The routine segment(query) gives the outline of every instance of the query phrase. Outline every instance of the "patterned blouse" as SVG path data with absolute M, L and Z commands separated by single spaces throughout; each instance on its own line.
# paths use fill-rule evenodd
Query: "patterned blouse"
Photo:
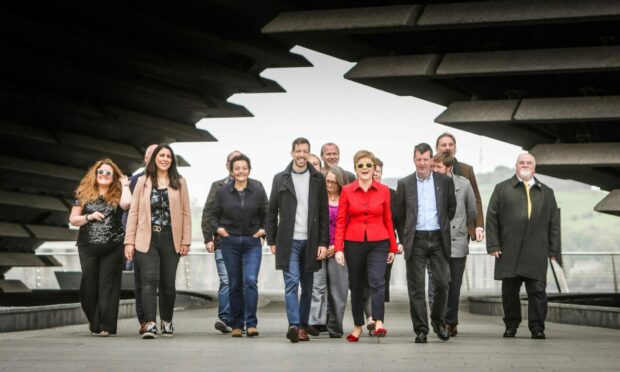
M 170 205 L 169 207 L 168 188 L 161 189 L 153 188 L 151 194 L 151 226 L 169 227 L 171 226 Z
M 83 215 L 91 214 L 98 211 L 105 215 L 103 221 L 92 220 L 88 223 L 80 227 L 78 235 L 77 246 L 92 245 L 104 245 L 111 244 L 115 245 L 123 243 L 124 237 L 124 231 L 122 221 L 123 210 L 119 206 L 115 207 L 107 203 L 103 197 L 100 197 L 95 200 L 86 202 L 83 207 L 82 211 Z M 79 200 L 75 200 L 74 205 L 79 206 L 81 205 Z

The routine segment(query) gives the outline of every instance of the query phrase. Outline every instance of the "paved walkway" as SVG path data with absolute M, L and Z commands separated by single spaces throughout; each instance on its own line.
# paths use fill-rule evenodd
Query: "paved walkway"
M 385 371 L 520 371 L 524 370 L 567 371 L 620 371 L 620 332 L 617 330 L 547 323 L 547 340 L 531 340 L 525 326 L 521 327 L 516 339 L 502 339 L 503 326 L 500 318 L 462 313 L 458 336 L 445 343 L 430 334 L 428 344 L 414 344 L 407 303 L 401 300 L 386 305 L 388 337 L 378 344 L 375 338 L 363 337 L 358 344 L 349 344 L 343 339 L 329 339 L 326 334 L 305 343 L 291 344 L 285 339 L 286 321 L 283 302 L 273 302 L 258 310 L 260 337 L 236 339 L 218 333 L 212 328 L 216 313 L 215 308 L 196 310 L 178 311 L 175 315 L 176 338 L 170 339 L 142 340 L 138 338 L 136 320 L 127 319 L 119 321 L 119 335 L 108 338 L 90 337 L 86 325 L 70 326 L 44 330 L 0 334 L 0 371 L 117 371 L 128 370 L 183 371 L 187 370 L 284 371 L 311 370 L 316 372 L 328 370 Z M 346 329 L 351 328 L 351 320 L 347 316 Z

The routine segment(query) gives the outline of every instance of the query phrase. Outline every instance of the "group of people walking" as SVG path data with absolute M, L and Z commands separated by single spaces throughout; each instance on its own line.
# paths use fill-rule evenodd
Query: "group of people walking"
M 123 253 L 127 260 L 133 260 L 136 280 L 136 307 L 142 338 L 154 338 L 158 333 L 156 318 L 158 308 L 160 316 L 160 331 L 162 336 L 174 336 L 172 320 L 176 294 L 175 284 L 177 267 L 180 257 L 188 254 L 191 241 L 191 223 L 189 199 L 186 181 L 179 175 L 173 150 L 168 144 L 148 146 L 145 156 L 145 171 L 130 178 L 122 174 L 112 160 L 104 159 L 97 162 L 87 171 L 76 192 L 76 200 L 71 212 L 70 224 L 80 227 L 77 244 L 82 270 L 80 290 L 80 300 L 92 334 L 102 336 L 115 335 L 120 296 Z M 128 211 L 124 216 L 123 210 Z
M 227 177 L 212 184 L 203 212 L 202 227 L 206 250 L 214 254 L 219 278 L 217 331 L 237 337 L 259 337 L 257 313 L 258 281 L 264 239 L 274 255 L 276 268 L 283 271 L 285 308 L 288 322 L 285 338 L 295 343 L 326 332 L 333 338 L 344 337 L 343 323 L 349 290 L 354 328 L 345 336 L 348 342 L 358 342 L 365 326 L 373 337 L 387 337 L 384 302 L 388 301 L 391 266 L 397 253 L 404 253 L 411 316 L 416 343 L 426 343 L 430 329 L 444 342 L 457 335 L 460 290 L 470 240 L 482 241 L 485 232 L 480 197 L 472 167 L 456 160 L 456 138 L 445 132 L 436 140 L 436 155 L 426 142 L 414 146 L 413 157 L 415 172 L 399 181 L 396 191 L 381 183 L 383 164 L 371 151 L 359 150 L 353 158 L 354 174 L 339 167 L 340 153 L 336 143 L 322 145 L 320 157 L 312 154 L 309 140 L 297 137 L 291 145 L 291 163 L 274 177 L 269 198 L 260 181 L 250 178 L 251 162 L 248 156 L 235 150 L 226 157 Z M 123 249 L 126 260 L 133 260 L 136 282 L 136 307 L 142 338 L 155 338 L 158 334 L 156 319 L 158 294 L 161 336 L 173 336 L 174 281 L 179 258 L 189 252 L 191 229 L 187 184 L 177 171 L 173 150 L 166 144 L 149 146 L 145 155 L 145 172 L 127 179 L 109 158 L 96 163 L 87 173 L 78 188 L 70 222 L 80 228 L 78 247 L 83 274 L 80 297 L 92 333 L 105 337 L 116 332 Z M 515 175 L 495 187 L 487 212 L 487 249 L 496 259 L 495 279 L 501 280 L 506 329 L 503 337 L 514 337 L 521 320 L 519 290 L 524 282 L 529 300 L 529 328 L 534 339 L 545 338 L 547 258 L 559 256 L 559 217 L 553 191 L 535 178 L 535 158 L 524 153 L 517 158 Z M 426 271 L 429 279 L 430 325 L 428 318 L 425 291 Z M 125 230 L 122 210 L 128 210 Z

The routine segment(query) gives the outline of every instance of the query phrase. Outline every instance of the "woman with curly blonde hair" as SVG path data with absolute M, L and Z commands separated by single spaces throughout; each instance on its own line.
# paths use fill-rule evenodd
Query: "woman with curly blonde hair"
M 75 192 L 75 200 L 69 220 L 72 225 L 80 228 L 78 235 L 77 244 L 82 272 L 80 288 L 80 301 L 84 312 L 89 322 L 90 331 L 95 335 L 106 336 L 116 333 L 121 282 L 124 232 L 122 224 L 123 211 L 129 208 L 131 201 L 131 193 L 129 189 L 129 180 L 111 160 L 106 158 L 96 162 L 86 173 Z

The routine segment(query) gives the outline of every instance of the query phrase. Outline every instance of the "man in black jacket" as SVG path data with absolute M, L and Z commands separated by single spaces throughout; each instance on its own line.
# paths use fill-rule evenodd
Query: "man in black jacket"
M 139 266 L 135 260 L 133 261 L 127 261 L 124 269 L 129 270 L 133 269 L 134 273 L 134 292 L 136 316 L 140 324 L 139 333 L 141 336 L 145 331 L 147 322 L 144 321 L 144 311 L 142 301 L 142 289 Z M 129 187 L 132 195 L 139 177 L 145 174 L 144 170 L 131 176 Z M 144 162 L 145 168 L 149 161 L 153 152 L 157 146 L 156 144 L 151 144 L 146 149 L 144 156 Z M 126 227 L 129 209 L 123 213 L 122 220 L 123 226 Z
M 218 299 L 218 318 L 214 325 L 215 329 L 223 333 L 229 333 L 233 331 L 229 325 L 231 319 L 229 308 L 229 286 L 228 277 L 221 251 L 216 247 L 219 242 L 219 236 L 213 230 L 208 217 L 209 211 L 214 208 L 217 190 L 233 181 L 230 175 L 230 160 L 234 157 L 241 154 L 239 151 L 234 151 L 227 155 L 226 164 L 226 168 L 229 174 L 226 178 L 213 182 L 209 191 L 203 211 L 201 226 L 205 243 L 205 249 L 214 255 L 219 278 Z
M 450 275 L 449 264 L 451 253 L 451 244 L 450 221 L 454 216 L 456 209 L 456 198 L 453 180 L 443 174 L 432 172 L 432 148 L 425 142 L 414 147 L 414 160 L 416 172 L 400 180 L 397 187 L 396 215 L 399 239 L 404 248 L 411 316 L 417 343 L 426 343 L 429 330 L 424 287 L 426 263 L 428 259 L 432 268 L 435 293 L 435 300 L 432 305 L 431 316 L 433 330 L 441 340 L 446 341 L 450 338 L 445 322 Z
M 528 298 L 528 325 L 533 339 L 545 339 L 545 321 L 547 313 L 546 279 L 549 258 L 556 259 L 561 253 L 560 215 L 553 190 L 535 178 L 535 158 L 530 154 L 526 153 L 519 156 L 516 163 L 516 175 L 496 185 L 489 202 L 486 228 L 488 253 L 495 257 L 495 280 L 502 280 L 502 302 L 504 310 L 505 337 L 515 337 L 519 325 L 521 321 L 520 288 L 524 282 Z
M 311 304 L 313 273 L 320 269 L 321 261 L 325 256 L 329 240 L 328 200 L 325 180 L 322 174 L 307 164 L 310 151 L 310 142 L 304 138 L 298 138 L 293 141 L 291 155 L 293 160 L 284 171 L 274 176 L 267 213 L 266 230 L 266 238 L 272 252 L 276 257 L 276 269 L 283 270 L 285 286 L 285 303 L 289 326 L 286 336 L 291 342 L 309 341 L 307 330 Z M 301 283 L 301 299 L 298 298 L 298 291 Z

